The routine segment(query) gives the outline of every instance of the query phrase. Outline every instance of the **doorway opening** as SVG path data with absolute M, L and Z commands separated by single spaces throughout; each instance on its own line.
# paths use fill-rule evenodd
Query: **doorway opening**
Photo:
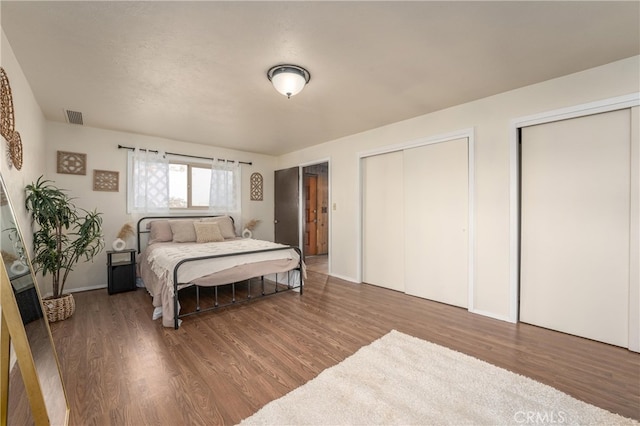
M 303 251 L 307 269 L 315 272 L 328 273 L 329 237 L 329 171 L 328 162 L 303 166 L 302 170 L 303 230 Z

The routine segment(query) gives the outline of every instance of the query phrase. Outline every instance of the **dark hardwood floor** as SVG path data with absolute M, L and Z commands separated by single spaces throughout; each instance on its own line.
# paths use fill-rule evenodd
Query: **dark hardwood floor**
M 327 274 L 328 272 L 328 257 L 327 253 L 322 255 L 305 256 L 305 263 L 308 271 L 310 271 Z
M 579 399 L 625 416 L 640 419 L 640 356 L 624 349 L 524 324 L 512 324 L 469 313 L 464 310 L 365 284 L 357 285 L 310 271 L 303 296 L 289 292 L 214 312 L 186 318 L 180 330 L 162 328 L 160 321 L 151 321 L 151 299 L 144 289 L 108 296 L 106 290 L 75 293 L 77 309 L 73 318 L 51 325 L 71 406 L 70 425 L 196 425 L 235 424 L 252 414 L 268 402 L 284 395 L 393 329 L 454 349 L 550 385 Z

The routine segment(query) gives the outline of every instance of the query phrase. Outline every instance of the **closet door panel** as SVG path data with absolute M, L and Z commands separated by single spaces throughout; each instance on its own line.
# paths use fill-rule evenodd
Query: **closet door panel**
M 524 128 L 521 134 L 521 244 L 520 321 L 604 342 L 626 347 L 628 342 L 630 234 L 630 110 L 622 110 Z
M 362 159 L 363 199 L 363 282 L 404 292 L 404 229 L 403 220 L 404 216 L 403 175 L 403 156 L 401 151 L 369 157 Z
M 409 294 L 461 307 L 468 307 L 468 301 L 468 141 L 464 138 L 410 149 L 404 151 L 405 255 L 405 291 Z

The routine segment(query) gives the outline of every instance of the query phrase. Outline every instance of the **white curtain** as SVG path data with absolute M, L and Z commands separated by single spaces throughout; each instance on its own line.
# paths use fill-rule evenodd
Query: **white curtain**
M 239 213 L 241 209 L 240 203 L 241 199 L 240 190 L 241 171 L 240 164 L 236 162 L 225 162 L 214 159 L 211 165 L 211 179 L 209 205 L 210 211 L 217 213 L 227 213 L 225 214 Z
M 168 213 L 169 209 L 169 162 L 163 152 L 154 152 L 137 149 L 128 153 L 129 172 L 128 177 L 128 213 Z

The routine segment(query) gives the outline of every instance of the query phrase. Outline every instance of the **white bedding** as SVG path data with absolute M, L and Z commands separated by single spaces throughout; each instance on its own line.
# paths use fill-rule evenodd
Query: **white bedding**
M 175 267 L 182 259 L 236 253 L 248 252 L 276 248 L 283 248 L 288 246 L 266 241 L 250 239 L 239 239 L 221 242 L 207 243 L 184 243 L 177 245 L 163 245 L 153 250 L 147 258 L 153 272 L 171 288 L 170 292 L 172 296 L 174 287 L 173 272 Z M 178 271 L 178 282 L 184 284 L 189 283 L 200 277 L 241 265 L 271 260 L 290 259 L 298 260 L 300 255 L 293 249 L 255 253 L 239 256 L 232 256 L 196 261 L 181 265 Z
M 165 327 L 173 327 L 173 297 L 174 293 L 173 272 L 176 265 L 182 260 L 190 258 L 234 253 L 238 255 L 187 262 L 178 268 L 178 290 L 195 282 L 199 285 L 218 285 L 262 275 L 268 275 L 291 270 L 299 261 L 298 252 L 292 248 L 280 250 L 242 255 L 241 253 L 276 248 L 287 248 L 284 245 L 266 241 L 249 239 L 238 239 L 212 243 L 160 243 L 149 246 L 143 251 L 140 261 L 140 272 L 146 288 L 153 297 L 154 318 L 161 316 Z M 298 271 L 294 271 L 294 282 L 302 283 Z M 303 266 L 303 276 L 306 275 Z M 219 279 L 212 278 L 219 276 Z

